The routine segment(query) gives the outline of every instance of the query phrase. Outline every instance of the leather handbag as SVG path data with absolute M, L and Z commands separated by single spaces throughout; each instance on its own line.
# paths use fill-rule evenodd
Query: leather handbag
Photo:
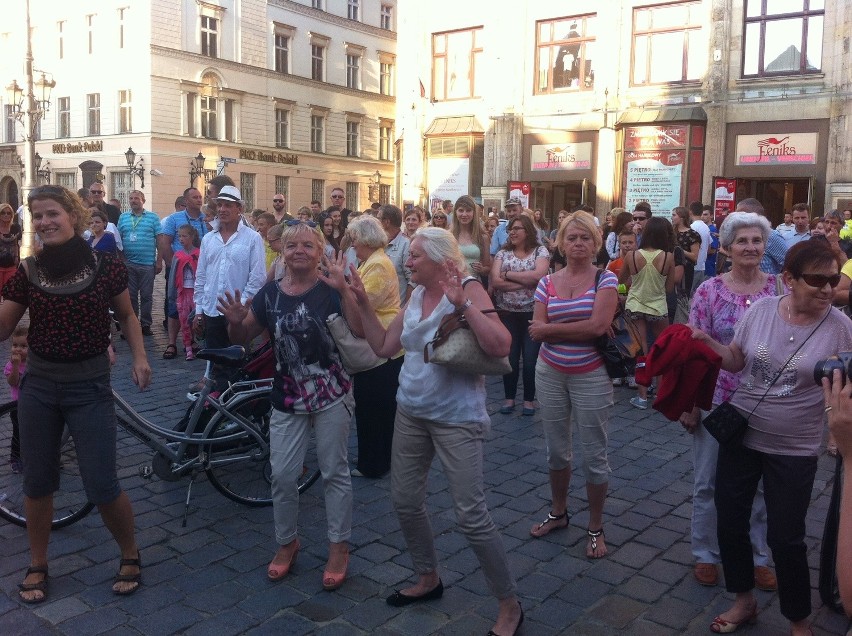
M 748 419 L 735 407 L 729 401 L 725 401 L 710 413 L 702 422 L 705 429 L 722 445 L 737 445 L 742 442 L 748 427 Z
M 337 346 L 343 366 L 347 373 L 354 374 L 369 370 L 385 363 L 388 359 L 377 356 L 373 351 L 366 339 L 355 336 L 344 317 L 338 314 L 331 314 L 327 319 L 327 326 Z
M 608 376 L 613 379 L 632 376 L 635 370 L 635 359 L 619 340 L 611 335 L 614 331 L 614 327 L 594 340 L 595 348 L 602 357 Z M 604 270 L 598 269 L 595 276 L 595 292 L 597 292 L 599 282 Z M 613 321 L 619 316 L 615 315 Z
M 445 366 L 458 373 L 482 375 L 505 375 L 511 372 L 511 366 L 507 356 L 499 357 L 489 355 L 483 351 L 463 314 L 458 311 L 445 316 L 439 325 L 434 337 L 424 346 L 424 362 Z M 488 309 L 481 313 L 495 313 L 496 309 Z

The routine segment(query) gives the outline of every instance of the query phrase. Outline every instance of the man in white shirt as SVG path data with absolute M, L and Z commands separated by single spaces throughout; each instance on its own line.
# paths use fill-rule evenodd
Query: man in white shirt
M 265 252 L 263 241 L 257 232 L 241 222 L 243 207 L 240 192 L 236 187 L 225 185 L 214 199 L 218 212 L 218 227 L 203 236 L 196 274 L 195 291 L 195 316 L 193 328 L 199 335 L 203 334 L 208 348 L 228 347 L 231 343 L 227 331 L 227 322 L 217 309 L 218 298 L 228 292 L 240 291 L 242 301 L 247 302 L 256 294 L 266 281 Z M 226 379 L 226 375 L 219 371 L 215 380 Z
M 784 214 L 784 222 L 778 225 L 776 229 L 782 236 L 786 240 L 789 234 L 792 234 L 795 230 L 795 226 L 793 220 L 793 212 L 789 212 Z
M 410 284 L 411 272 L 405 265 L 409 255 L 409 239 L 401 232 L 402 218 L 402 211 L 394 205 L 386 204 L 378 209 L 377 218 L 388 236 L 389 242 L 385 249 L 385 253 L 394 265 L 398 279 L 401 304 L 405 304 L 412 289 Z
M 810 239 L 810 229 L 809 206 L 805 203 L 798 203 L 793 206 L 792 213 L 793 230 L 782 235 L 787 245 L 788 249 L 801 241 Z
M 700 201 L 693 201 L 689 206 L 691 222 L 690 227 L 699 234 L 701 238 L 701 242 L 698 256 L 696 261 L 691 292 L 694 292 L 697 288 L 705 279 L 706 260 L 712 239 L 709 227 L 702 219 L 703 205 Z
M 500 223 L 493 233 L 489 252 L 493 257 L 508 240 L 508 227 L 514 219 L 520 215 L 523 207 L 519 198 L 510 198 L 506 201 L 505 208 L 506 223 Z

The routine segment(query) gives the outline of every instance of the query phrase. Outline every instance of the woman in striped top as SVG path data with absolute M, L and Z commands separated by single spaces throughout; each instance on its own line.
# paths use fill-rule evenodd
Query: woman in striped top
M 568 260 L 566 267 L 542 279 L 536 289 L 534 313 L 529 329 L 533 340 L 542 342 L 535 376 L 547 449 L 552 507 L 545 520 L 531 528 L 531 536 L 540 537 L 568 525 L 567 494 L 571 476 L 572 444 L 572 420 L 576 421 L 582 444 L 589 512 L 588 541 L 586 552 L 587 558 L 601 558 L 607 553 L 602 526 L 602 511 L 608 487 L 607 430 L 610 409 L 613 403 L 612 385 L 593 341 L 611 325 L 617 306 L 617 280 L 613 272 L 599 271 L 592 262 L 603 241 L 591 215 L 578 211 L 561 225 L 556 240 Z

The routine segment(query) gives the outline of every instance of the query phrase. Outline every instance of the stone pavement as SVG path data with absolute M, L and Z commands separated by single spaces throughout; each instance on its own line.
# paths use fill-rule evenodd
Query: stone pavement
M 109 590 L 118 560 L 117 550 L 96 512 L 74 526 L 53 533 L 50 549 L 51 584 L 48 602 L 29 607 L 17 602 L 16 588 L 28 563 L 24 530 L 0 520 L 0 634 L 205 634 L 316 634 L 330 635 L 486 634 L 496 614 L 496 602 L 487 592 L 479 565 L 463 537 L 456 530 L 449 491 L 438 466 L 430 476 L 428 500 L 446 591 L 442 600 L 403 609 L 390 608 L 383 599 L 412 578 L 411 564 L 389 499 L 389 480 L 353 479 L 354 503 L 349 577 L 339 592 L 323 592 L 320 580 L 327 553 L 321 483 L 314 485 L 302 499 L 299 518 L 302 549 L 292 574 L 275 585 L 266 580 L 265 567 L 275 551 L 271 508 L 249 509 L 220 496 L 201 474 L 194 485 L 187 527 L 181 527 L 187 481 L 170 482 L 141 479 L 138 467 L 150 461 L 150 450 L 126 434 L 120 434 L 120 477 L 134 505 L 144 567 L 142 590 L 128 598 L 115 597 Z M 530 636 L 557 634 L 706 634 L 713 617 L 728 606 L 730 597 L 722 587 L 702 588 L 692 578 L 689 540 L 691 477 L 690 441 L 687 434 L 655 412 L 634 410 L 627 402 L 633 391 L 618 387 L 611 421 L 609 455 L 613 473 L 603 519 L 610 555 L 594 562 L 585 558 L 587 510 L 582 472 L 575 468 L 569 499 L 570 528 L 541 539 L 531 539 L 528 528 L 547 514 L 549 499 L 542 432 L 538 418 L 499 415 L 502 381 L 490 377 L 487 388 L 493 428 L 485 448 L 485 478 L 492 517 L 501 529 L 526 615 L 520 634 Z M 119 360 L 113 375 L 114 387 L 147 417 L 160 423 L 174 422 L 185 409 L 186 385 L 202 373 L 203 361 L 161 360 L 166 340 L 159 323 L 154 325 L 155 337 L 146 339 L 154 374 L 153 387 L 142 394 L 129 383 L 127 343 L 118 341 Z M 815 585 L 822 527 L 830 491 L 833 461 L 824 456 L 820 461 L 807 527 L 811 581 Z M 776 594 L 757 592 L 761 613 L 758 625 L 741 631 L 754 635 L 787 633 Z M 822 606 L 814 590 L 814 634 L 845 634 L 847 620 Z M 8 359 L 8 343 L 0 344 L 0 363 Z

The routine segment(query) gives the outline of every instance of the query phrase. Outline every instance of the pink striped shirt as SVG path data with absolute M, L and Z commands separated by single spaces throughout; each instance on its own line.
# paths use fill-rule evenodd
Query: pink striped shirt
M 575 298 L 567 299 L 557 296 L 549 274 L 539 282 L 535 294 L 535 301 L 544 304 L 547 310 L 548 323 L 567 323 L 591 319 L 596 295 L 594 284 L 583 294 Z M 592 341 L 580 342 L 543 343 L 539 353 L 541 359 L 562 373 L 571 374 L 582 374 L 596 369 L 602 365 L 603 361 Z M 617 289 L 618 279 L 612 272 L 604 271 L 599 280 L 598 289 Z

